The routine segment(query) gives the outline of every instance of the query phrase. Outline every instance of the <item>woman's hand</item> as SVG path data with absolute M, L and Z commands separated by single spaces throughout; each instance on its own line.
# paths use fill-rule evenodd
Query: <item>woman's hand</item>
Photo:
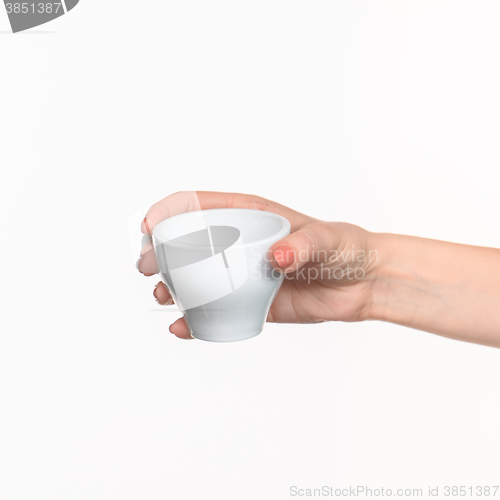
M 377 273 L 378 255 L 371 233 L 355 225 L 337 222 L 326 222 L 305 215 L 279 204 L 257 196 L 230 193 L 208 192 L 183 192 L 173 194 L 154 204 L 148 211 L 141 227 L 142 233 L 149 234 L 155 225 L 166 218 L 188 211 L 218 208 L 245 208 L 274 212 L 288 219 L 291 224 L 291 234 L 273 245 L 271 249 L 273 257 L 271 265 L 285 274 L 285 279 L 271 307 L 268 317 L 268 322 L 291 323 L 315 323 L 332 320 L 359 321 L 369 318 L 372 298 L 372 284 Z M 149 277 L 157 272 L 152 244 L 147 244 L 142 250 L 138 270 Z M 173 304 L 173 300 L 165 285 L 161 282 L 155 286 L 154 295 L 161 305 Z M 171 325 L 170 331 L 180 338 L 191 338 L 185 321 L 181 318 Z
M 142 230 L 146 235 L 163 219 L 187 211 L 217 208 L 247 208 L 274 212 L 287 218 L 291 224 L 291 234 L 272 246 L 272 266 L 285 274 L 285 279 L 272 305 L 267 320 L 271 322 L 290 323 L 315 323 L 333 320 L 347 321 L 380 320 L 394 323 L 459 340 L 500 347 L 500 250 L 403 235 L 370 232 L 351 224 L 321 221 L 260 197 L 250 195 L 212 192 L 181 192 L 167 197 L 152 206 L 142 224 Z M 138 269 L 147 276 L 157 273 L 152 245 L 148 244 L 142 249 Z M 191 338 L 183 317 L 171 325 L 170 331 L 181 338 Z M 172 298 L 162 282 L 156 286 L 154 293 L 160 304 L 172 304 Z

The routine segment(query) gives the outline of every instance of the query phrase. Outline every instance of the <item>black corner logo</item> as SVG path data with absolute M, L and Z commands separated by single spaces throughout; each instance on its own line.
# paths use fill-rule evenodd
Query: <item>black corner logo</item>
M 13 2 L 9 0 L 4 0 L 5 6 L 13 33 L 22 31 L 44 24 L 64 15 L 75 7 L 79 2 L 79 0 L 32 1 L 24 2 Z

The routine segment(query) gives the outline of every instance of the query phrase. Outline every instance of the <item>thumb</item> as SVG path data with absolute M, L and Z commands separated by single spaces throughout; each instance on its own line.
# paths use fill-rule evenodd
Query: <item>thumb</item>
M 328 223 L 319 222 L 309 224 L 272 245 L 271 249 L 272 257 L 271 262 L 274 267 L 288 273 L 299 269 L 309 262 L 323 262 L 327 260 L 330 252 L 337 247 L 340 240 L 339 236 Z

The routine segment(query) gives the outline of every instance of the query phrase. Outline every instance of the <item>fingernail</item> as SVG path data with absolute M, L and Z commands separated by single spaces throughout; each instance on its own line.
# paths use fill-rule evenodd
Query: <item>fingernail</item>
M 136 267 L 138 271 L 140 271 L 139 268 L 139 264 L 142 259 L 142 257 L 141 257 L 137 260 L 136 265 Z
M 273 252 L 273 256 L 280 268 L 285 268 L 290 266 L 294 261 L 294 253 L 291 248 L 284 246 L 276 248 Z
M 141 230 L 144 234 L 148 234 L 152 233 L 150 231 L 149 225 L 147 221 L 146 217 L 145 217 L 142 222 L 141 225 Z

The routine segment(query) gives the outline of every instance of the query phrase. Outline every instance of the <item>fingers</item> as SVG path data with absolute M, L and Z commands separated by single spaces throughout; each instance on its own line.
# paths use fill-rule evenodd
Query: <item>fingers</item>
M 149 235 L 149 243 L 146 236 L 145 244 L 141 251 L 141 257 L 137 263 L 138 270 L 146 276 L 151 276 L 158 273 L 157 263 L 151 243 L 151 231 L 158 223 L 167 218 L 184 212 L 217 208 L 246 208 L 273 212 L 283 216 L 290 221 L 292 231 L 296 231 L 308 224 L 317 220 L 282 205 L 258 196 L 243 194 L 200 191 L 184 191 L 170 195 L 151 206 L 146 215 L 141 225 L 141 230 L 145 235 Z
M 233 193 L 207 192 L 199 191 L 197 193 L 202 209 L 219 208 L 243 208 L 273 212 L 284 217 L 290 221 L 292 232 L 315 219 L 291 209 L 285 206 L 262 197 L 247 194 Z
M 271 262 L 274 268 L 279 269 L 286 273 L 296 271 L 309 262 L 319 262 L 326 259 L 330 252 L 339 246 L 341 235 L 333 231 L 333 227 L 327 223 L 318 222 L 309 224 L 271 246 L 272 257 Z
M 181 339 L 182 339 L 190 340 L 194 338 L 190 335 L 189 330 L 184 320 L 184 318 L 180 318 L 172 324 L 169 329 L 171 333 Z
M 141 225 L 141 231 L 146 234 L 151 232 L 156 225 L 161 221 L 175 215 L 191 211 L 201 210 L 200 203 L 195 191 L 186 191 L 172 194 L 152 205 L 148 211 Z
M 137 268 L 140 272 L 146 276 L 151 276 L 157 273 L 158 271 L 157 267 L 156 258 L 152 249 L 151 245 L 148 245 L 150 249 L 143 248 L 141 252 L 141 256 L 137 262 Z
M 158 223 L 167 218 L 184 212 L 217 208 L 244 208 L 274 212 L 288 219 L 292 226 L 292 231 L 297 230 L 305 224 L 314 220 L 312 218 L 279 204 L 257 196 L 244 194 L 198 191 L 187 191 L 172 194 L 156 203 L 149 209 L 141 226 L 141 231 L 145 234 L 150 233 Z
M 153 293 L 158 303 L 162 305 L 170 305 L 175 304 L 171 295 L 163 282 L 159 282 L 155 287 Z M 169 331 L 176 336 L 181 339 L 193 339 L 189 332 L 189 330 L 183 318 L 179 318 L 170 326 Z
M 164 305 L 170 305 L 174 304 L 173 298 L 163 282 L 159 282 L 155 287 L 153 294 L 159 304 Z

